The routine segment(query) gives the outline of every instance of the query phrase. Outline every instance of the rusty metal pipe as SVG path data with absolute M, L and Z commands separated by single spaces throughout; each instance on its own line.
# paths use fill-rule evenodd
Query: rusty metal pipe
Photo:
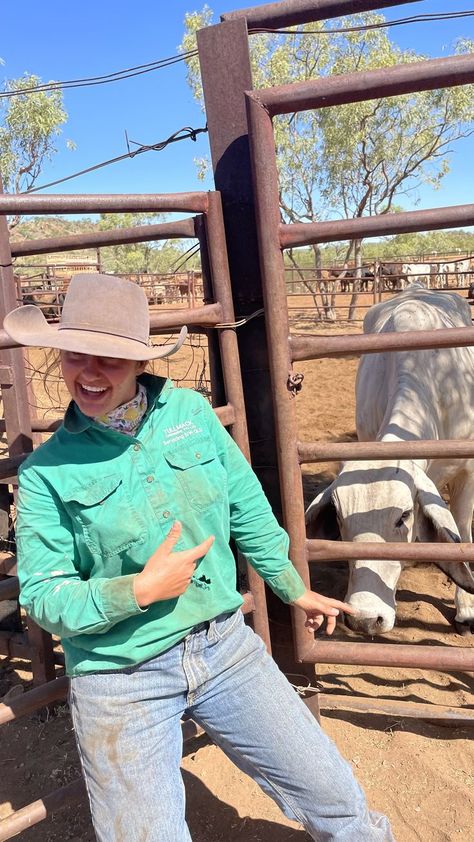
M 206 212 L 208 203 L 208 194 L 204 192 L 190 192 L 170 194 L 57 194 L 53 195 L 41 194 L 3 194 L 0 198 L 0 215 L 23 214 L 87 213 L 128 212 L 180 212 L 199 213 Z
M 231 324 L 235 321 L 224 227 L 220 194 L 215 193 L 209 195 L 209 208 L 205 223 L 209 263 L 214 294 L 221 303 L 223 311 L 223 322 Z M 218 336 L 226 394 L 235 409 L 235 422 L 232 429 L 232 435 L 246 458 L 250 462 L 250 451 L 236 329 L 236 327 L 220 328 Z M 248 583 L 254 599 L 255 607 L 253 622 L 254 629 L 264 642 L 269 652 L 271 652 L 271 644 L 264 582 L 251 565 L 247 563 L 246 568 Z
M 176 329 L 185 324 L 192 329 L 194 327 L 213 327 L 218 324 L 223 320 L 222 308 L 219 302 L 196 308 L 185 308 L 181 309 L 150 313 L 150 331 L 153 336 L 167 329 Z M 21 347 L 9 337 L 5 330 L 0 329 L 0 349 Z
M 176 328 L 182 325 L 195 326 L 203 326 L 212 327 L 218 324 L 224 320 L 223 310 L 220 303 L 217 302 L 196 308 L 185 308 L 177 310 L 150 313 L 150 327 L 152 332 L 157 329 L 170 328 Z
M 317 21 L 378 9 L 415 2 L 417 0 L 280 0 L 280 2 L 275 2 L 256 7 L 252 7 L 220 14 L 221 21 L 226 21 L 245 18 L 249 29 L 263 28 L 280 28 L 294 26 L 308 22 Z
M 73 235 L 16 242 L 11 242 L 11 252 L 13 257 L 19 257 L 40 254 L 44 254 L 88 248 L 113 245 L 178 238 L 195 238 L 193 218 L 172 222 L 155 225 L 138 226 L 134 228 L 125 228 L 108 231 L 94 231 Z
M 306 541 L 307 557 L 310 562 L 320 562 L 330 560 L 405 560 L 431 562 L 437 559 L 452 562 L 474 562 L 474 544 L 468 543 L 441 543 L 367 542 L 335 541 L 311 539 Z
M 474 649 L 466 647 L 429 646 L 416 644 L 412 645 L 399 644 L 322 640 L 318 637 L 313 640 L 308 633 L 306 646 L 302 654 L 302 662 L 313 663 L 347 664 L 364 666 L 391 667 L 447 670 L 474 671 Z
M 340 695 L 329 693 L 319 693 L 318 698 L 322 710 L 344 710 L 359 713 L 399 718 L 414 718 L 428 720 L 453 722 L 457 725 L 462 723 L 469 724 L 474 724 L 474 708 L 467 708 L 463 707 L 455 708 L 447 706 L 420 703 L 401 700 L 394 701 L 381 698 L 376 698 L 369 696 L 357 698 L 352 695 Z
M 311 244 L 384 236 L 388 235 L 466 226 L 474 224 L 474 204 L 463 205 L 387 214 L 374 216 L 323 222 L 279 224 L 281 248 L 288 248 Z
M 275 157 L 272 125 L 268 113 L 251 97 L 247 97 L 246 101 L 252 164 L 255 180 L 255 209 L 267 333 L 271 339 L 269 356 L 279 473 L 284 525 L 288 532 L 290 540 L 290 557 L 306 587 L 310 587 L 309 570 L 305 555 L 306 538 L 303 514 L 304 507 L 301 474 L 297 453 L 297 423 L 294 397 L 288 387 L 288 375 L 291 369 L 290 349 L 288 342 L 289 330 L 285 270 L 279 240 L 279 207 L 278 176 Z M 296 654 L 303 647 L 306 634 L 304 613 L 292 607 L 291 618 Z
M 414 350 L 424 350 L 434 348 L 464 347 L 474 345 L 474 328 L 465 328 L 444 328 L 439 330 L 421 331 L 407 331 L 402 333 L 366 334 L 351 334 L 343 336 L 318 336 L 314 335 L 289 337 L 289 343 L 292 361 L 314 359 L 322 357 L 332 358 L 387 351 Z
M 368 71 L 337 75 L 258 90 L 254 92 L 247 92 L 247 96 L 252 99 L 271 116 L 369 100 L 447 87 L 454 87 L 472 83 L 474 79 L 474 54 L 465 54 L 446 58 L 421 61 Z
M 319 462 L 346 461 L 354 461 L 370 459 L 382 460 L 403 459 L 459 458 L 474 458 L 474 441 L 464 440 L 443 440 L 411 441 L 330 442 L 298 442 L 298 455 L 300 464 Z
M 0 842 L 7 840 L 45 819 L 59 809 L 79 803 L 86 798 L 86 789 L 83 780 L 79 779 L 63 787 L 56 790 L 33 802 L 0 821 Z
M 21 695 L 12 699 L 9 704 L 0 704 L 0 725 L 13 720 L 32 713 L 52 703 L 66 699 L 69 687 L 69 679 L 65 676 L 61 676 Z

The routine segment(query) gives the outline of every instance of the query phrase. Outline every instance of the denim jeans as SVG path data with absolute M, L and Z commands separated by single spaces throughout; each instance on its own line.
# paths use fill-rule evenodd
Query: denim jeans
M 71 679 L 71 708 L 80 755 L 87 786 L 95 831 L 99 842 L 190 842 L 190 835 L 185 819 L 185 794 L 180 769 L 182 751 L 181 718 L 186 711 L 239 768 L 256 780 L 289 817 L 300 822 L 313 839 L 323 842 L 394 842 L 387 818 L 368 812 L 365 797 L 350 768 L 266 651 L 261 639 L 245 624 L 240 610 L 198 627 L 181 642 L 154 659 L 119 671 L 78 676 Z

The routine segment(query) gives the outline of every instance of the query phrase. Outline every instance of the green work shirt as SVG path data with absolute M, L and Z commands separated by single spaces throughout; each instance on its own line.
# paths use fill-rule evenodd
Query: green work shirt
M 229 543 L 230 536 L 253 567 L 285 603 L 302 596 L 306 587 L 288 558 L 288 537 L 276 520 L 252 469 L 205 399 L 193 390 L 175 388 L 170 381 L 145 374 L 139 378 L 147 389 L 148 409 L 134 437 L 103 426 L 82 414 L 74 402 L 69 405 L 62 426 L 26 460 L 20 471 L 17 526 L 18 568 L 22 604 L 38 625 L 62 638 L 68 675 L 124 668 L 148 660 L 183 639 L 195 625 L 241 606 L 242 598 L 236 587 L 236 565 Z M 215 543 L 197 567 L 187 590 L 180 597 L 156 602 L 142 610 L 134 598 L 133 579 L 166 536 L 174 520 L 182 521 L 182 534 L 175 549 L 188 549 L 215 534 Z

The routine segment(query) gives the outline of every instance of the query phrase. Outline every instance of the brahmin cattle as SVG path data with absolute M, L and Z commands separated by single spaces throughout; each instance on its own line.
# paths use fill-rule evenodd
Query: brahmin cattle
M 306 512 L 308 537 L 360 542 L 406 542 L 415 541 L 448 542 L 472 542 L 471 527 L 474 504 L 474 459 L 454 459 L 432 459 L 345 462 L 334 482 L 314 499 Z M 356 381 L 356 422 L 358 437 L 361 441 L 398 441 L 432 439 L 474 439 L 474 348 L 463 348 L 386 352 L 361 356 Z M 472 326 L 470 306 L 458 293 L 430 291 L 415 283 L 396 297 L 373 306 L 364 319 L 364 333 L 385 333 Z M 397 585 L 403 564 L 399 561 L 370 561 L 361 559 L 350 563 L 350 575 L 346 601 L 357 610 L 357 616 L 345 618 L 352 628 L 372 635 L 391 630 L 395 623 Z M 435 561 L 457 584 L 455 626 L 460 633 L 474 632 L 474 579 L 472 568 L 466 563 Z M 450 510 L 439 493 L 446 486 L 449 492 Z

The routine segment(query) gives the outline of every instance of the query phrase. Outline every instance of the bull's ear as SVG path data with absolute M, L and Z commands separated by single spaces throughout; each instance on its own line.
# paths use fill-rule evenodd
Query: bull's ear
M 461 543 L 461 538 L 457 526 L 449 509 L 432 482 L 425 473 L 418 468 L 415 475 L 418 508 L 416 522 L 418 540 L 425 542 L 446 543 Z M 437 558 L 432 561 L 460 587 L 470 593 L 474 594 L 474 572 L 467 562 L 450 562 Z
M 457 543 L 461 541 L 459 531 L 452 515 L 447 505 L 440 495 L 435 485 L 421 469 L 417 468 L 415 474 L 416 498 L 417 503 L 416 534 L 417 539 L 422 542 L 447 543 Z
M 307 530 L 307 537 L 312 538 L 326 540 L 340 540 L 340 533 L 335 506 L 332 500 L 332 496 L 333 484 L 331 484 L 312 501 L 305 513 L 305 519 Z

